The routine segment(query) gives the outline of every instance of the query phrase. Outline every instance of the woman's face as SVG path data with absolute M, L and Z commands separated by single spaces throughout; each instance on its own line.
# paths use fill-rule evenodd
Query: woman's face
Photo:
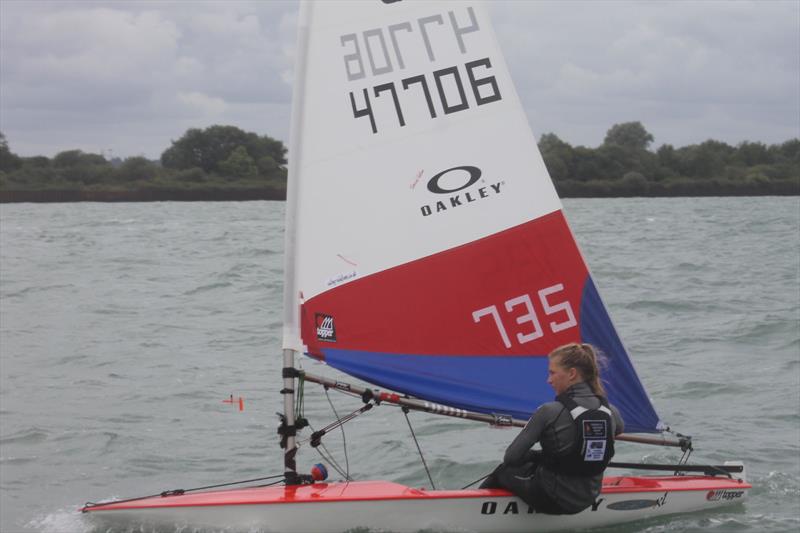
M 548 378 L 547 382 L 554 390 L 557 396 L 566 391 L 570 386 L 577 382 L 577 371 L 574 367 L 568 369 L 560 365 L 559 357 L 554 357 L 549 359 L 548 372 Z

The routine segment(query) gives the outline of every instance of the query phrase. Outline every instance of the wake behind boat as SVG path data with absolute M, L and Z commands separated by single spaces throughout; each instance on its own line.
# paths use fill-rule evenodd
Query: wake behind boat
M 176 490 L 145 498 L 86 505 L 82 511 L 105 524 L 130 523 L 290 532 L 343 531 L 358 528 L 403 532 L 426 529 L 464 531 L 547 531 L 612 525 L 644 518 L 707 509 L 743 501 L 749 488 L 742 463 L 688 465 L 692 440 L 669 432 L 654 408 L 613 325 L 570 230 L 509 75 L 483 6 L 474 1 L 414 2 L 406 0 L 301 3 L 293 113 L 286 223 L 281 445 L 285 450 L 284 471 L 272 485 L 222 490 Z M 383 481 L 321 482 L 323 477 L 297 474 L 298 435 L 307 425 L 297 398 L 306 381 L 361 397 L 364 407 L 311 434 L 310 446 L 318 446 L 327 432 L 381 403 L 503 426 L 522 426 L 537 407 L 553 398 L 547 380 L 548 352 L 570 342 L 591 343 L 605 354 L 604 382 L 609 400 L 620 410 L 628 433 L 617 440 L 681 447 L 685 457 L 675 465 L 616 464 L 625 470 L 648 469 L 662 475 L 606 476 L 601 494 L 590 507 L 575 515 L 538 514 L 508 492 L 493 489 L 425 490 Z M 386 391 L 339 382 L 295 368 L 295 354 L 303 353 Z

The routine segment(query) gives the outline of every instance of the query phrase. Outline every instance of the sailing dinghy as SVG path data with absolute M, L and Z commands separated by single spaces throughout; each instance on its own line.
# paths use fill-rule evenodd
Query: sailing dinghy
M 749 489 L 741 462 L 718 465 L 616 465 L 627 469 L 646 468 L 662 475 L 608 475 L 593 506 L 573 516 L 538 514 L 508 492 L 492 489 L 426 490 L 384 481 L 320 482 L 296 472 L 297 435 L 306 422 L 295 410 L 296 390 L 307 381 L 362 396 L 365 410 L 379 402 L 500 425 L 522 426 L 537 406 L 554 397 L 546 382 L 547 354 L 560 345 L 575 341 L 595 344 L 608 358 L 603 377 L 610 401 L 620 409 L 628 433 L 619 439 L 691 449 L 691 439 L 669 435 L 650 401 L 605 308 L 562 212 L 562 207 L 536 145 L 483 6 L 473 1 L 364 0 L 301 3 L 286 218 L 286 248 L 282 442 L 286 459 L 279 485 L 220 490 L 168 491 L 153 497 L 85 505 L 83 512 L 105 524 L 127 523 L 283 532 L 337 532 L 360 528 L 397 532 L 436 531 L 514 532 L 549 531 L 612 525 L 650 517 L 715 508 L 744 500 Z M 386 391 L 337 382 L 296 369 L 294 355 L 301 352 Z M 312 434 L 318 444 L 325 431 Z

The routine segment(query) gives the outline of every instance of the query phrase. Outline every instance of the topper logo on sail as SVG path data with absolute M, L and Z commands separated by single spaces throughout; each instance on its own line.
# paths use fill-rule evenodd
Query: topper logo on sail
M 478 167 L 465 165 L 451 168 L 434 175 L 427 183 L 427 189 L 434 194 L 450 196 L 445 200 L 439 200 L 434 203 L 421 206 L 420 210 L 423 216 L 429 216 L 435 213 L 439 213 L 499 194 L 506 183 L 502 181 L 479 187 L 474 190 L 461 192 L 475 185 L 482 177 L 482 171 Z
M 336 342 L 336 334 L 334 320 L 333 316 L 316 312 L 315 318 L 317 339 L 321 341 Z

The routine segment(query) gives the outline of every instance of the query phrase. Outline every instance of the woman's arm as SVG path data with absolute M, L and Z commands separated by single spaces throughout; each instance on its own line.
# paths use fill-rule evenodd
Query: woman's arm
M 504 456 L 503 463 L 511 465 L 518 465 L 530 460 L 529 451 L 534 444 L 539 441 L 546 425 L 551 418 L 552 404 L 548 403 L 541 406 L 536 410 L 530 420 L 508 447 Z

